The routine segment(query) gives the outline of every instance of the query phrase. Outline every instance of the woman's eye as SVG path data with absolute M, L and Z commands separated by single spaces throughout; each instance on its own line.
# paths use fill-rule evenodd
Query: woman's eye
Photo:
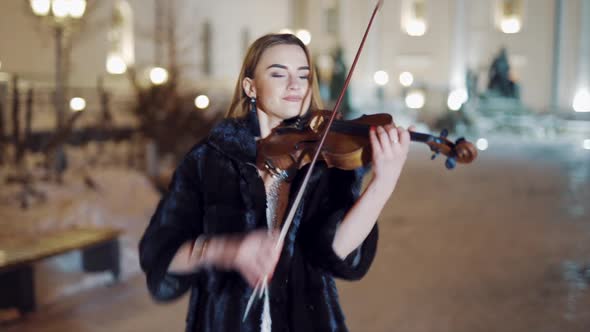
M 272 72 L 271 77 L 284 77 L 284 75 L 277 73 L 273 73 Z
M 310 79 L 309 75 L 303 75 L 305 76 L 300 76 L 300 79 L 309 80 Z

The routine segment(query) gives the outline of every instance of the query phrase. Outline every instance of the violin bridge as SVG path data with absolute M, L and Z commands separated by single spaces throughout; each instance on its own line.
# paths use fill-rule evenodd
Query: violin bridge
M 319 132 L 324 121 L 324 117 L 320 115 L 317 115 L 313 117 L 309 123 L 309 126 L 311 130 L 315 133 Z

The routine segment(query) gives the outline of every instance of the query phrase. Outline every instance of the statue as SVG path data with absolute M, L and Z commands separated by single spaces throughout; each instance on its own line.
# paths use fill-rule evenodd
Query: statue
M 348 73 L 346 66 L 344 62 L 344 57 L 343 50 L 340 46 L 335 50 L 333 70 L 329 88 L 330 88 L 330 97 L 331 101 L 335 102 L 342 90 Z M 344 94 L 340 107 L 340 112 L 346 117 L 352 110 L 349 99 L 348 90 Z
M 489 74 L 488 91 L 498 96 L 510 98 L 520 99 L 519 86 L 510 77 L 510 66 L 508 60 L 506 49 L 502 48 L 499 53 L 494 59 L 489 70 Z
M 532 111 L 520 100 L 520 89 L 519 84 L 512 79 L 508 59 L 506 48 L 501 48 L 499 52 L 493 61 L 489 69 L 489 75 L 488 79 L 487 90 L 480 94 L 476 105 L 478 113 L 485 116 L 489 116 L 495 122 L 497 127 L 505 126 L 510 121 L 503 117 L 507 115 L 521 120 L 520 116 L 529 115 Z M 517 131 L 525 129 L 515 125 Z
M 466 88 L 467 92 L 468 100 L 472 100 L 472 99 L 477 97 L 478 95 L 478 85 L 479 75 L 473 70 L 469 68 L 466 71 Z

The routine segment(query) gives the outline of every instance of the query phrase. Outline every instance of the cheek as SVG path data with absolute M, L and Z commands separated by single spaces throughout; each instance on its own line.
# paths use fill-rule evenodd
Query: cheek
M 280 94 L 275 86 L 264 86 L 258 90 L 258 98 L 259 108 L 265 111 L 271 111 L 276 108 L 280 105 Z
M 263 97 L 263 98 L 266 104 L 277 104 L 275 103 L 279 100 L 281 95 L 279 89 L 275 86 L 266 86 L 262 93 Z
M 305 110 L 309 109 L 311 101 L 311 91 L 306 97 L 304 100 L 303 105 Z

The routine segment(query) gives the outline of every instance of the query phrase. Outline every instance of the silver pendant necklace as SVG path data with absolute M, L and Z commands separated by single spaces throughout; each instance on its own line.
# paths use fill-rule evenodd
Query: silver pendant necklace
M 272 181 L 268 187 L 267 192 L 267 201 L 266 216 L 268 229 L 271 230 L 280 226 L 279 224 L 280 222 L 279 218 L 282 217 L 283 211 L 281 204 L 282 203 L 280 199 L 282 191 L 286 189 L 284 185 L 286 180 L 288 176 L 286 171 L 282 171 L 271 175 L 271 179 Z

